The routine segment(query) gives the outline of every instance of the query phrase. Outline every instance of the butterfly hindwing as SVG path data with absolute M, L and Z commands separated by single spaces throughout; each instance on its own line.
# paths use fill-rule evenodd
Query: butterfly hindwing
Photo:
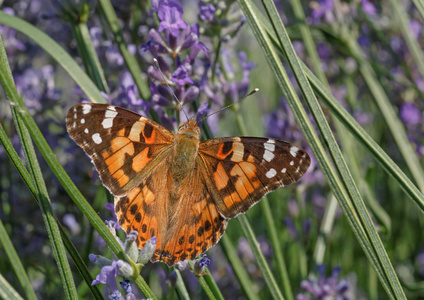
M 128 234 L 132 230 L 138 231 L 138 244 L 141 249 L 146 241 L 153 236 L 157 236 L 156 249 L 151 261 L 163 261 L 171 266 L 177 261 L 194 258 L 218 242 L 225 230 L 227 222 L 219 213 L 211 195 L 208 190 L 201 173 L 201 168 L 194 168 L 184 182 L 175 187 L 171 180 L 165 180 L 169 171 L 170 161 L 164 160 L 138 186 L 125 196 L 121 197 L 115 197 L 115 211 L 121 225 Z
M 67 127 L 69 134 L 84 150 L 90 156 L 98 171 L 103 184 L 116 196 L 124 195 L 139 184 L 142 179 L 149 171 L 153 165 L 153 160 L 159 160 L 165 156 L 167 150 L 174 139 L 174 135 L 159 124 L 128 110 L 116 106 L 101 104 L 90 104 L 86 103 L 76 105 L 67 112 Z
M 310 159 L 307 153 L 302 149 L 292 144 L 276 139 L 249 137 L 227 137 L 208 140 L 199 144 L 199 156 L 204 165 L 205 172 L 209 173 L 206 178 L 210 178 L 209 182 L 210 188 L 214 189 L 215 201 L 220 213 L 227 218 L 233 218 L 239 214 L 245 212 L 266 194 L 280 187 L 286 186 L 299 180 L 309 167 Z

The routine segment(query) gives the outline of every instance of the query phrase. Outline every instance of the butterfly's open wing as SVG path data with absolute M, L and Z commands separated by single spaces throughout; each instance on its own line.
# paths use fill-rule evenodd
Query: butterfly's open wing
M 156 249 L 151 261 L 163 261 L 170 266 L 181 260 L 193 259 L 218 242 L 225 230 L 227 222 L 219 213 L 204 180 L 204 176 L 201 172 L 202 168 L 195 167 L 178 188 L 172 188 L 172 175 L 169 171 L 170 158 L 167 158 L 151 171 L 138 187 L 134 188 L 130 193 L 122 197 L 115 197 L 115 211 L 121 225 L 128 234 L 132 230 L 138 231 L 138 245 L 141 249 L 146 241 L 153 236 L 157 236 Z
M 304 150 L 292 144 L 276 139 L 249 137 L 228 137 L 208 140 L 199 145 L 199 157 L 202 161 L 206 175 L 207 185 L 213 197 L 219 211 L 225 218 L 233 218 L 239 214 L 245 212 L 266 194 L 276 189 L 298 181 L 306 171 L 310 164 L 310 158 Z
M 121 196 L 126 194 L 139 184 L 154 165 L 154 161 L 159 161 L 165 157 L 174 138 L 173 134 L 157 123 L 128 110 L 111 105 L 86 103 L 76 105 L 68 111 L 66 120 L 69 134 L 84 150 L 91 158 L 99 173 L 103 183 L 115 196 Z

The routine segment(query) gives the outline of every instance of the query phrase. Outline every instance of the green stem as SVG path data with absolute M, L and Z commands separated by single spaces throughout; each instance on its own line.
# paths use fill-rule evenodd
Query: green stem
M 210 300 L 216 300 L 214 293 L 212 291 L 207 283 L 203 277 L 202 275 L 200 278 L 199 276 L 199 281 L 203 289 L 207 295 Z
M 26 299 L 38 299 L 32 287 L 28 277 L 20 259 L 13 245 L 5 228 L 0 218 L 0 243 L 9 260 L 12 267 L 16 276 L 22 287 L 26 297 Z M 3 128 L 0 128 L 0 139 L 7 138 L 4 133 Z M 2 143 L 4 145 L 3 140 Z
M 22 147 L 24 153 L 28 164 L 28 168 L 36 189 L 36 196 L 41 209 L 43 218 L 51 245 L 53 255 L 56 261 L 63 287 L 67 299 L 76 299 L 78 295 L 62 239 L 60 233 L 59 228 L 56 222 L 51 204 L 42 174 L 41 169 L 38 163 L 33 145 L 29 133 L 20 116 L 17 114 L 15 106 L 11 105 L 12 114 Z M 1 81 L 4 86 L 6 83 L 2 75 Z M 0 47 L 4 49 L 2 40 L 0 40 Z M 2 72 L 8 73 L 4 69 L 4 65 L 2 65 Z
M 88 28 L 86 23 L 80 23 L 71 25 L 77 42 L 77 47 L 87 72 L 92 80 L 96 83 L 97 86 L 100 90 L 109 94 L 109 90 L 102 67 L 99 60 L 95 49 L 90 36 Z
M 109 0 L 99 0 L 100 5 L 102 10 L 111 29 L 126 64 L 127 68 L 128 68 L 139 91 L 141 97 L 147 101 L 150 97 L 150 91 L 147 82 L 147 80 L 143 80 L 142 72 L 136 59 L 135 56 L 130 53 L 125 42 L 122 31 L 120 27 L 119 21 L 111 3 Z
M 250 279 L 245 267 L 242 263 L 227 234 L 225 234 L 221 239 L 220 244 L 229 261 L 230 262 L 235 274 L 238 279 L 241 286 L 247 298 L 251 300 L 258 299 L 258 295 L 253 289 L 253 284 Z
M 246 215 L 241 215 L 236 219 L 239 221 L 247 240 L 248 240 L 250 246 L 264 277 L 266 283 L 271 292 L 273 298 L 276 299 L 284 299 L 284 298 L 279 288 L 273 275 L 272 274 L 267 262 L 261 250 L 258 242 L 255 236 L 249 221 Z

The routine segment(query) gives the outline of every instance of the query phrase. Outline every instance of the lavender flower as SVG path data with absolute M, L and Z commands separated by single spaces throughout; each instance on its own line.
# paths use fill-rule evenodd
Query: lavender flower
M 120 282 L 121 288 L 125 291 L 126 295 L 125 299 L 128 300 L 136 300 L 136 296 L 133 294 L 131 285 L 129 280 L 124 280 L 126 281 Z
M 326 278 L 324 274 L 325 269 L 326 268 L 322 265 L 318 267 L 318 278 L 312 276 L 307 280 L 303 280 L 301 283 L 301 288 L 305 291 L 297 295 L 297 300 L 309 300 L 313 299 L 318 300 L 332 299 L 343 300 L 348 300 L 350 299 L 347 295 L 348 290 L 351 288 L 345 279 L 339 280 L 338 278 L 340 274 L 340 267 L 333 268 L 333 272 L 331 276 Z
M 333 14 L 334 5 L 334 1 L 332 0 L 320 0 L 319 3 L 313 5 L 312 8 L 312 20 L 314 23 L 318 23 L 321 19 L 325 19 L 328 23 L 330 23 L 334 22 L 335 18 Z
M 374 16 L 375 15 L 377 11 L 375 5 L 368 0 L 361 0 L 360 4 L 361 2 L 362 9 L 364 12 L 365 13 L 370 16 Z
M 190 267 L 190 269 L 197 277 L 202 276 L 206 274 L 204 269 L 210 265 L 210 259 L 207 258 L 205 253 L 198 259 L 194 260 L 194 262 L 193 267 Z
M 424 156 L 424 148 L 423 144 L 424 138 L 424 116 L 423 112 L 419 110 L 415 103 L 406 102 L 401 105 L 400 110 L 400 117 L 406 126 L 408 130 L 408 137 L 411 142 L 415 145 L 417 153 Z
M 418 267 L 418 271 L 421 276 L 424 276 L 424 251 L 420 253 L 416 258 L 416 263 Z

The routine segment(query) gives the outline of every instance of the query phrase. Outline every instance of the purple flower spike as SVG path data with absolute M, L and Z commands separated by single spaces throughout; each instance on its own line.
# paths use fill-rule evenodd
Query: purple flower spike
M 180 85 L 184 85 L 188 83 L 193 83 L 192 79 L 188 76 L 191 72 L 191 65 L 187 63 L 179 66 L 172 75 L 171 81 L 172 81 Z
M 197 276 L 201 276 L 205 275 L 205 268 L 209 266 L 210 265 L 210 261 L 206 256 L 206 254 L 203 254 L 200 259 L 195 260 L 194 262 L 194 266 L 192 270 L 193 273 Z
M 125 293 L 130 294 L 128 293 L 132 293 L 132 288 L 129 280 L 124 280 L 126 281 L 120 282 L 120 284 L 121 286 L 125 292 Z
M 215 8 L 212 4 L 205 4 L 200 6 L 200 19 L 203 21 L 207 21 L 212 22 L 215 14 L 216 9 Z
M 403 121 L 406 125 L 415 126 L 419 125 L 424 122 L 423 121 L 423 116 L 422 112 L 418 109 L 415 103 L 406 102 L 401 106 L 400 111 L 400 116 Z
M 184 29 L 188 27 L 187 23 L 181 18 L 183 13 L 183 9 L 182 5 L 178 2 L 174 0 L 167 1 L 169 2 L 162 1 L 159 3 L 158 12 L 158 18 L 162 21 L 159 26 L 159 33 L 165 30 L 169 31 L 170 34 L 176 38 L 179 34 L 179 29 Z
M 312 19 L 314 23 L 318 22 L 323 18 L 327 19 L 325 20 L 330 23 L 334 21 L 333 11 L 334 7 L 334 3 L 333 0 L 320 0 L 318 6 L 313 8 L 312 15 Z
M 376 10 L 377 12 L 375 5 L 367 0 L 361 0 L 361 2 L 362 10 L 368 15 L 372 16 L 376 15 Z
M 341 267 L 335 267 L 331 276 L 326 278 L 324 274 L 325 267 L 322 265 L 318 267 L 318 271 L 319 277 L 317 278 L 312 276 L 307 280 L 303 280 L 301 283 L 301 288 L 305 291 L 302 293 L 297 295 L 297 300 L 316 299 L 338 299 L 345 300 L 349 299 L 346 293 L 352 288 L 345 279 L 340 280 L 338 278 L 340 274 Z

